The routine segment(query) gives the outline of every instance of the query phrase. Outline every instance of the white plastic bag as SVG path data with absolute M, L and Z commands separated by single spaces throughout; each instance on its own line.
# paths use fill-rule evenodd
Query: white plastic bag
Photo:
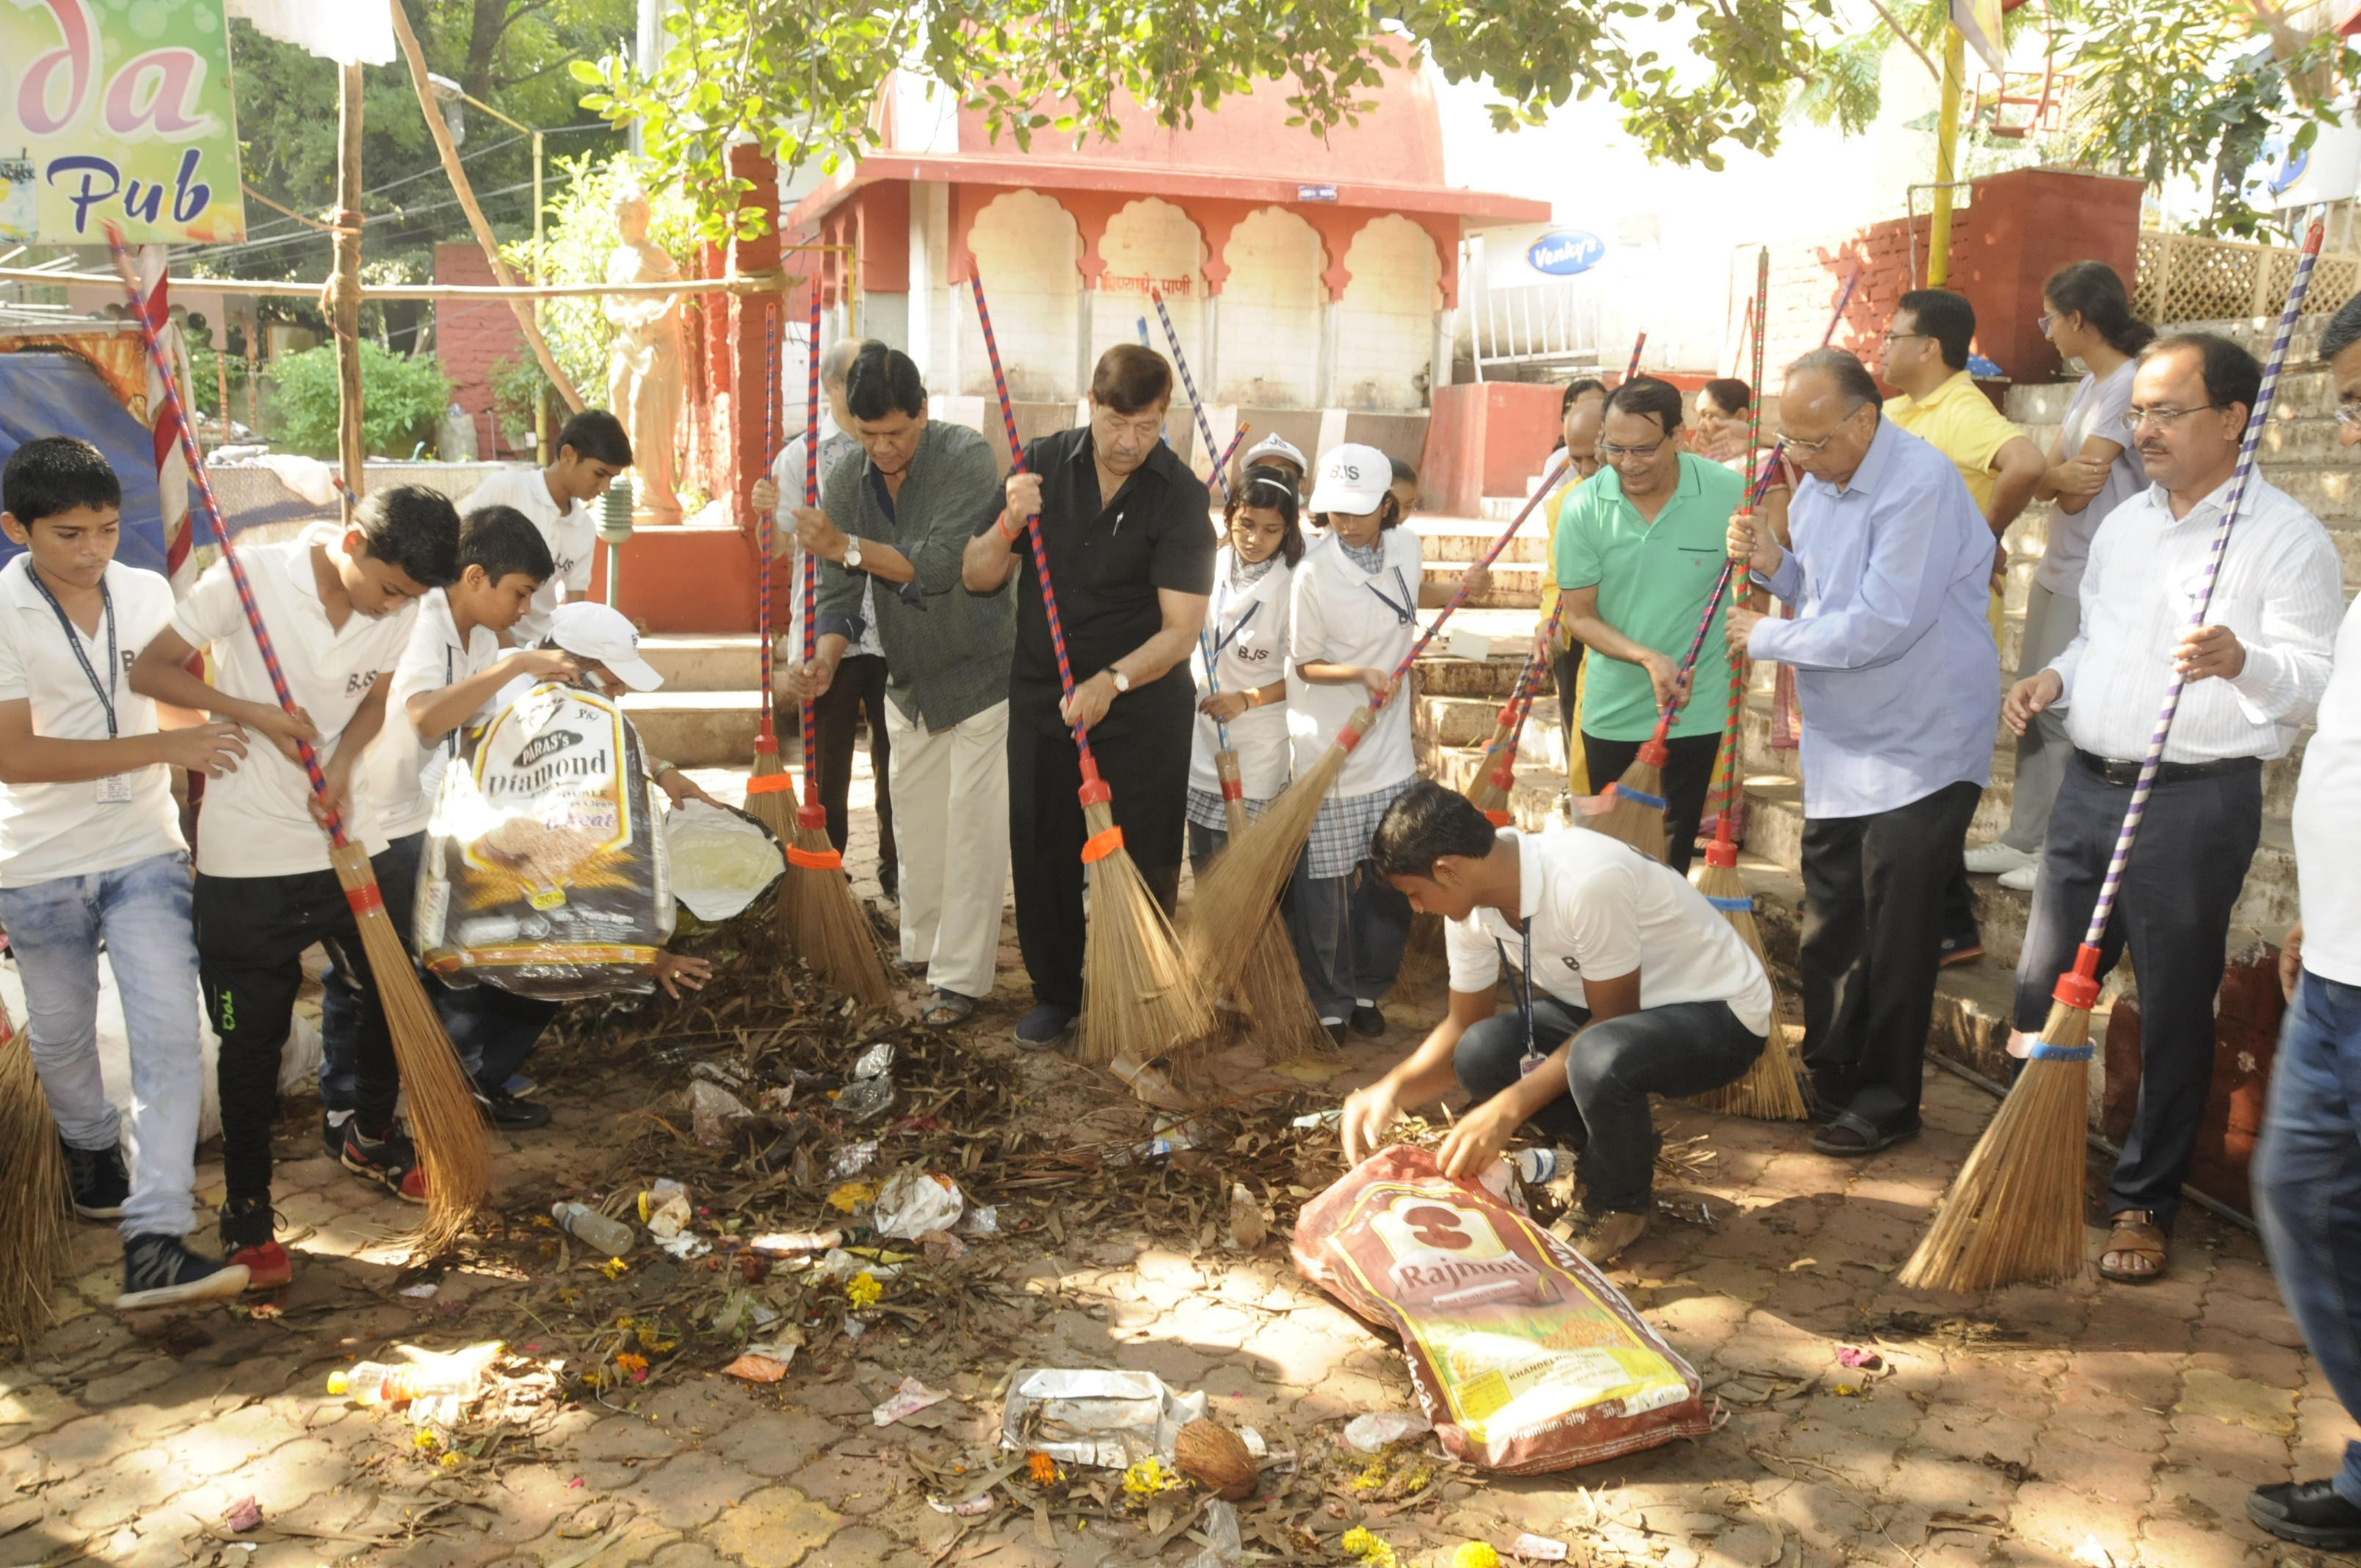
M 964 1207 L 964 1194 L 948 1178 L 928 1174 L 918 1164 L 899 1168 L 880 1191 L 874 1204 L 873 1220 L 879 1236 L 913 1241 L 931 1233 L 950 1231 L 958 1222 Z

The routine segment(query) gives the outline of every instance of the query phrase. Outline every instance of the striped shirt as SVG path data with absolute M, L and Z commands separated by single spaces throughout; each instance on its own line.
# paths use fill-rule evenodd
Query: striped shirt
M 2246 652 L 2237 677 L 2198 681 L 2184 688 L 2163 756 L 2173 763 L 2285 755 L 2314 712 L 2330 674 L 2332 645 L 2344 608 L 2340 560 L 2323 526 L 2297 502 L 2257 474 L 2248 484 L 2204 620 L 2232 630 Z M 2050 664 L 2062 677 L 2065 693 L 2052 709 L 2063 713 L 2074 745 L 2106 759 L 2136 760 L 2145 755 L 2172 671 L 2172 656 L 2188 627 L 2229 486 L 2226 482 L 2177 520 L 2160 484 L 2129 499 L 2104 518 L 2092 540 L 2080 590 L 2081 631 Z

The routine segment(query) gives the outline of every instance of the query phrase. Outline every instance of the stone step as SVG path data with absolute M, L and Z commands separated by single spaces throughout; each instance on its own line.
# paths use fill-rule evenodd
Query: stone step
M 640 641 L 641 655 L 664 678 L 664 691 L 753 691 L 760 682 L 759 640 L 752 634 L 733 635 L 676 634 L 645 636 Z
M 1431 568 L 1435 563 L 1465 563 L 1480 559 L 1490 548 L 1504 528 L 1507 519 L 1495 522 L 1418 514 L 1408 524 L 1419 538 L 1422 557 Z M 1522 563 L 1539 568 L 1547 559 L 1546 523 L 1537 512 L 1508 543 L 1496 563 L 1496 567 Z
M 751 761 L 763 703 L 755 690 L 731 691 L 663 690 L 624 696 L 620 707 L 635 727 L 648 755 L 686 767 L 739 766 Z

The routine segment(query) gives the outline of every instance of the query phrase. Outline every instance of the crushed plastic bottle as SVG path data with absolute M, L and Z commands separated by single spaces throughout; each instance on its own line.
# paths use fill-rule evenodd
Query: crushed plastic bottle
M 487 1369 L 502 1346 L 499 1341 L 456 1352 L 440 1354 L 404 1346 L 409 1361 L 393 1364 L 367 1361 L 329 1374 L 326 1391 L 367 1407 L 442 1397 L 469 1398 L 480 1387 Z
M 553 1205 L 551 1212 L 561 1229 L 603 1255 L 616 1258 L 630 1254 L 638 1239 L 631 1226 L 609 1218 L 579 1202 L 562 1202 Z
M 1521 1179 L 1526 1185 L 1543 1185 L 1572 1168 L 1573 1158 L 1564 1151 L 1554 1148 L 1524 1148 L 1517 1151 L 1510 1157 Z

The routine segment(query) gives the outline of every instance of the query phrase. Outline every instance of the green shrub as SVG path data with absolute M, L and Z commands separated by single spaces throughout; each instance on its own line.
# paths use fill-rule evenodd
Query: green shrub
M 451 386 L 437 360 L 393 355 L 366 338 L 359 344 L 363 390 L 363 443 L 366 455 L 409 458 L 421 440 L 432 442 L 437 424 L 450 400 Z M 271 439 L 281 449 L 331 460 L 338 455 L 339 381 L 334 345 L 326 345 L 275 360 L 270 367 L 271 402 L 279 428 Z

